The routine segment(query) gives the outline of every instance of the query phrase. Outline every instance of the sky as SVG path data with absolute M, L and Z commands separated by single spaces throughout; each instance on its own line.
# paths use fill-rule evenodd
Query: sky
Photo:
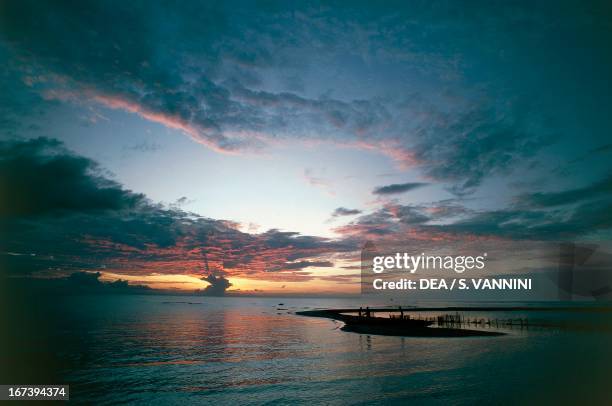
M 6 276 L 61 279 L 75 272 L 100 272 L 100 281 L 122 280 L 161 289 L 204 289 L 217 283 L 232 293 L 349 294 L 359 290 L 359 251 L 366 241 L 392 242 L 431 251 L 485 249 L 496 254 L 492 273 L 532 273 L 550 265 L 528 263 L 529 247 L 557 241 L 608 241 L 612 227 L 611 114 L 611 8 L 607 2 L 323 2 L 119 2 L 7 1 L 0 3 L 0 115 L 1 263 Z M 214 279 L 212 283 L 202 261 L 206 254 Z

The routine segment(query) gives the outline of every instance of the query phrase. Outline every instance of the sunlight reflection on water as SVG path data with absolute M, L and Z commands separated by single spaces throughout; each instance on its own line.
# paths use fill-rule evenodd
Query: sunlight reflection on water
M 503 391 L 510 384 L 519 389 L 503 395 L 508 399 L 522 400 L 529 392 L 519 390 L 522 384 L 547 386 L 553 379 L 545 373 L 561 351 L 567 352 L 568 342 L 575 348 L 584 347 L 594 351 L 605 342 L 599 336 L 546 330 L 536 331 L 514 331 L 506 336 L 491 338 L 481 337 L 454 339 L 369 336 L 339 331 L 340 323 L 325 319 L 297 316 L 290 313 L 304 308 L 356 306 L 360 303 L 326 299 L 281 299 L 288 310 L 278 311 L 279 299 L 227 298 L 172 298 L 158 296 L 74 297 L 56 308 L 61 315 L 54 341 L 66 362 L 62 374 L 71 385 L 71 397 L 85 402 L 108 403 L 131 401 L 146 403 L 194 403 L 206 400 L 223 404 L 278 401 L 285 403 L 325 402 L 342 404 L 406 399 L 463 403 L 489 396 L 491 401 L 499 401 L 495 391 Z M 482 384 L 491 391 L 482 392 Z

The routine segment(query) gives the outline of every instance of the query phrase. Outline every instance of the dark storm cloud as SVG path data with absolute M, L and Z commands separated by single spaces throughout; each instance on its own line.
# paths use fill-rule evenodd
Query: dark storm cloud
M 13 61 L 3 82 L 23 81 L 29 85 L 9 97 L 10 110 L 1 121 L 13 122 L 32 94 L 41 94 L 46 98 L 83 104 L 86 100 L 129 111 L 182 132 L 213 149 L 227 151 L 261 148 L 280 140 L 322 139 L 344 145 L 377 150 L 405 165 L 418 165 L 431 180 L 449 183 L 450 190 L 457 194 L 471 193 L 489 176 L 507 173 L 558 138 L 558 113 L 552 120 L 560 99 L 569 97 L 598 104 L 602 109 L 576 110 L 576 116 L 593 127 L 594 137 L 606 136 L 599 123 L 606 123 L 606 86 L 610 64 L 606 39 L 608 13 L 595 7 L 554 7 L 519 3 L 505 4 L 501 13 L 496 4 L 482 3 L 468 6 L 450 3 L 441 6 L 422 1 L 408 4 L 337 4 L 333 5 L 185 2 L 178 3 L 140 2 L 50 2 L 17 1 L 4 3 L 0 17 L 1 55 Z M 320 65 L 349 78 L 345 84 L 330 78 L 318 84 L 308 80 Z M 381 90 L 372 90 L 370 75 L 354 79 L 350 74 L 363 68 L 372 70 Z M 566 52 L 575 52 L 575 60 L 592 61 L 572 69 L 556 69 L 573 57 Z M 387 68 L 403 73 L 387 81 Z
M 412 183 L 394 184 L 388 185 L 375 188 L 372 193 L 379 195 L 388 195 L 399 194 L 407 192 L 428 185 L 427 183 L 411 182 Z
M 208 275 L 208 276 L 201 278 L 204 281 L 208 282 L 210 285 L 205 288 L 202 292 L 203 295 L 210 296 L 221 296 L 225 295 L 225 291 L 233 285 L 228 280 L 222 276 L 216 276 L 213 274 Z
M 26 141 L 8 141 L 0 144 L 0 186 L 3 198 L 0 216 L 0 259 L 3 271 L 11 275 L 38 273 L 49 276 L 62 275 L 81 270 L 96 270 L 102 267 L 113 272 L 154 273 L 197 273 L 201 270 L 205 252 L 213 271 L 241 273 L 256 276 L 269 268 L 327 253 L 354 249 L 350 244 L 295 233 L 272 230 L 256 235 L 239 232 L 234 223 L 206 218 L 184 211 L 177 207 L 166 208 L 126 189 L 105 177 L 95 162 L 66 150 L 60 142 L 45 137 Z
M 101 210 L 119 210 L 136 206 L 144 201 L 144 196 L 124 190 L 116 183 L 101 176 L 97 164 L 86 158 L 73 155 L 64 150 L 58 141 L 47 138 L 37 138 L 25 142 L 11 141 L 0 142 L 0 193 L 3 197 L 0 203 L 0 216 L 21 216 L 54 214 L 60 216 L 63 212 Z
M 362 211 L 357 209 L 349 209 L 344 207 L 340 207 L 336 209 L 335 209 L 331 216 L 333 217 L 337 217 L 348 216 L 357 215 L 362 213 Z
M 9 278 L 7 282 L 10 289 L 34 292 L 45 294 L 57 294 L 61 295 L 80 294 L 124 294 L 128 293 L 137 294 L 144 294 L 151 293 L 152 289 L 146 286 L 140 285 L 130 285 L 127 281 L 119 279 L 112 282 L 106 282 L 100 281 L 101 272 L 74 272 L 68 276 L 50 279 L 46 278 Z

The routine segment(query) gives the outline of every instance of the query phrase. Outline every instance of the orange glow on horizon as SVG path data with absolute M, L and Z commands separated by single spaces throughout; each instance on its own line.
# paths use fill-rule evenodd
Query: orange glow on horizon
M 201 280 L 200 278 L 194 276 L 179 274 L 161 274 L 139 275 L 120 274 L 109 272 L 103 272 L 100 278 L 101 281 L 110 282 L 120 279 L 127 281 L 131 285 L 144 285 L 153 289 L 168 290 L 192 290 L 203 289 L 210 284 L 209 283 Z
M 227 292 L 231 292 L 249 294 L 285 294 L 289 295 L 294 294 L 331 294 L 335 293 L 342 294 L 348 294 L 357 293 L 359 288 L 358 280 L 354 284 L 325 281 L 318 278 L 306 281 L 293 282 L 279 281 L 272 281 L 242 278 L 242 277 L 229 278 L 232 285 Z
M 335 273 L 319 277 L 314 275 L 312 279 L 295 281 L 271 280 L 254 279 L 239 276 L 233 277 L 227 277 L 232 285 L 227 291 L 228 293 L 239 294 L 285 294 L 289 295 L 296 294 L 302 295 L 307 294 L 353 294 L 358 292 L 359 286 L 358 278 L 349 275 L 338 281 L 332 279 L 343 275 Z M 139 275 L 121 274 L 110 272 L 103 272 L 99 279 L 104 282 L 111 282 L 121 279 L 126 281 L 131 285 L 144 285 L 153 289 L 164 290 L 191 291 L 202 290 L 209 286 L 208 282 L 201 280 L 199 276 L 179 274 L 159 274 Z

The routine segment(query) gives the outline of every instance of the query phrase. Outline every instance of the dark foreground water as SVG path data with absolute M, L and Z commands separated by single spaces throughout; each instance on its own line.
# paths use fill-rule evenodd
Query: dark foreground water
M 5 359 L 3 376 L 25 377 L 32 373 L 39 379 L 53 379 L 71 385 L 71 400 L 77 403 L 98 404 L 132 403 L 137 404 L 299 404 L 308 403 L 341 404 L 392 403 L 433 404 L 490 404 L 578 402 L 609 404 L 612 395 L 609 388 L 611 335 L 603 320 L 610 314 L 598 312 L 526 312 L 512 317 L 528 317 L 532 320 L 564 321 L 562 328 L 536 328 L 507 330 L 507 336 L 464 338 L 409 338 L 360 335 L 341 331 L 341 324 L 331 320 L 296 316 L 293 311 L 319 307 L 348 307 L 363 304 L 356 300 L 224 298 L 149 296 L 87 296 L 60 299 L 39 298 L 37 325 L 22 329 L 18 344 L 12 341 L 13 350 Z M 498 314 L 482 316 L 503 317 Z

